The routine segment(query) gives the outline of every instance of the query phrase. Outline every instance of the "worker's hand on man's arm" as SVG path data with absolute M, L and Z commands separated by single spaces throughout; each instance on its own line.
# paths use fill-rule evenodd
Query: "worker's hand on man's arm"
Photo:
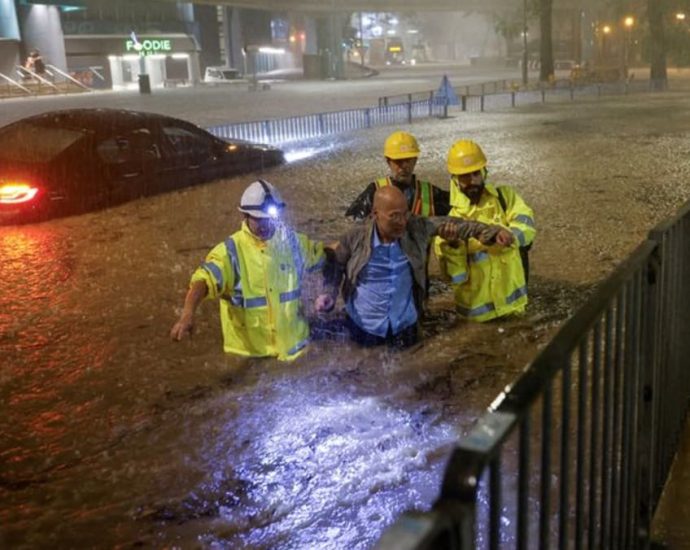
M 447 241 L 454 242 L 461 240 L 461 228 L 459 224 L 455 222 L 445 222 L 439 226 L 436 232 L 437 235 Z
M 486 225 L 477 238 L 483 245 L 491 245 L 496 244 L 507 247 L 511 245 L 514 239 L 513 235 L 510 231 L 499 225 Z
M 502 227 L 497 234 L 495 238 L 496 244 L 506 247 L 511 246 L 514 240 L 514 236 L 512 232 Z
M 186 335 L 191 335 L 194 325 L 194 314 L 198 306 L 207 294 L 208 290 L 205 282 L 201 281 L 195 281 L 189 289 L 185 298 L 184 306 L 179 318 L 172 328 L 170 334 L 171 339 L 175 341 L 180 341 Z

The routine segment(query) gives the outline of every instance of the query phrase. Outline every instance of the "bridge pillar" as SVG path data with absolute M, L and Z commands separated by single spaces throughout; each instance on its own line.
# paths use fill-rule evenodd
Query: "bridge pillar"
M 59 10 L 59 6 L 37 5 L 19 5 L 19 22 L 26 56 L 31 49 L 39 49 L 45 63 L 54 65 L 63 71 L 67 70 L 64 38 Z

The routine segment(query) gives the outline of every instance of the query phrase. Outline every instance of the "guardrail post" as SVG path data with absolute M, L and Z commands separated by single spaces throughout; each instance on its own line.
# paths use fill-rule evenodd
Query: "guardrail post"
M 370 108 L 365 108 L 365 120 L 366 128 L 371 128 L 371 117 Z
M 656 383 L 659 379 L 659 371 L 661 367 L 656 346 L 659 337 L 660 321 L 657 316 L 659 299 L 660 251 L 659 245 L 650 257 L 643 283 L 643 301 L 642 305 L 644 312 L 641 319 L 642 355 L 639 392 L 638 396 L 640 420 L 638 425 L 639 465 L 637 484 L 638 503 L 637 512 L 637 531 L 635 535 L 637 546 L 642 549 L 650 538 L 652 515 L 655 508 L 654 495 L 654 474 L 657 466 L 654 459 L 655 454 L 658 417 L 656 403 L 663 398 L 661 389 Z
M 511 91 L 511 107 L 513 107 L 514 108 L 516 104 L 516 95 L 515 91 Z
M 325 133 L 325 129 L 323 113 L 319 113 L 318 118 L 319 127 L 319 131 L 320 135 L 324 135 Z
M 483 112 L 484 112 L 485 101 L 485 97 L 483 93 L 482 94 L 480 97 L 480 111 Z
M 546 99 L 546 91 L 544 87 L 542 85 L 541 87 L 541 93 L 542 103 L 545 103 Z
M 443 114 L 442 118 L 448 118 L 448 109 L 449 99 L 446 97 L 444 97 L 443 106 Z
M 410 99 L 407 104 L 407 113 L 408 123 L 412 124 L 412 107 L 411 96 L 410 94 Z
M 462 95 L 461 98 L 461 110 L 464 112 L 468 111 L 467 110 L 467 95 Z

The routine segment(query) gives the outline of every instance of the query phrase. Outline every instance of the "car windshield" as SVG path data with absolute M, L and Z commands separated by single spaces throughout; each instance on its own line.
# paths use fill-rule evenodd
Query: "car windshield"
M 38 126 L 24 123 L 11 125 L 0 131 L 0 160 L 7 162 L 40 163 L 50 161 L 77 141 L 84 135 L 83 131 L 72 129 Z

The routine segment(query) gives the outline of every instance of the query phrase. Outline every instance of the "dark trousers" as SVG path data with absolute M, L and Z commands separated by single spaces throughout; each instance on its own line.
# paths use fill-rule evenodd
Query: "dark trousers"
M 371 347 L 385 344 L 396 349 L 403 349 L 411 346 L 417 343 L 419 339 L 419 333 L 417 324 L 415 323 L 393 335 L 390 328 L 388 333 L 384 338 L 367 332 L 362 329 L 348 316 L 346 316 L 345 325 L 349 333 L 352 340 L 365 347 Z

